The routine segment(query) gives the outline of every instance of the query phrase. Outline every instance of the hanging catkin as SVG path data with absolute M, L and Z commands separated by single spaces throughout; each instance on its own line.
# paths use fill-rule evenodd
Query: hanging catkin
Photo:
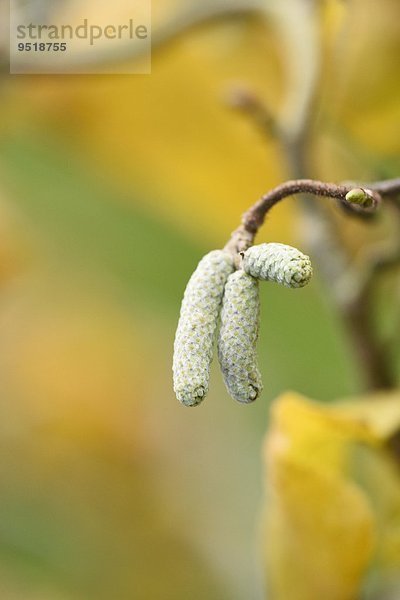
M 196 406 L 203 400 L 208 390 L 209 370 L 212 359 L 214 339 L 226 281 L 234 269 L 232 255 L 222 250 L 214 250 L 203 257 L 189 281 L 185 291 L 174 345 L 173 370 L 174 390 L 179 401 L 186 406 Z
M 281 243 L 266 243 L 250 247 L 242 256 L 243 260 L 242 266 L 245 272 L 260 280 L 265 280 L 274 281 L 287 287 L 296 288 L 305 286 L 310 280 L 312 276 L 312 267 L 309 257 L 305 255 L 295 248 Z
M 231 396 L 236 400 L 242 403 L 248 403 L 254 401 L 262 391 L 262 385 L 261 376 L 257 367 L 256 344 L 258 334 L 260 309 L 258 284 L 257 280 L 242 270 L 239 270 L 229 276 L 226 284 L 221 315 L 221 323 L 218 344 L 218 356 L 226 386 Z

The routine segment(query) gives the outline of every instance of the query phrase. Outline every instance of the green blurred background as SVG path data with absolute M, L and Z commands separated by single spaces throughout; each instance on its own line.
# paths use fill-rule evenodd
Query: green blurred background
M 181 407 L 174 397 L 171 379 L 172 345 L 183 289 L 201 255 L 224 244 L 244 210 L 265 191 L 291 176 L 279 146 L 224 101 L 232 82 L 248 85 L 278 114 L 305 95 L 309 70 L 320 71 L 310 148 L 310 176 L 329 180 L 382 178 L 399 175 L 400 5 L 396 0 L 310 1 L 292 0 L 280 8 L 278 2 L 243 3 L 237 13 L 198 24 L 154 47 L 152 74 L 128 76 L 11 76 L 3 71 L 0 90 L 0 275 L 2 285 L 0 315 L 0 597 L 5 600 L 112 599 L 185 599 L 234 600 L 263 597 L 257 523 L 262 503 L 261 443 L 267 424 L 269 403 L 280 391 L 292 389 L 325 401 L 360 391 L 360 378 L 344 329 L 317 274 L 310 286 L 297 292 L 266 284 L 262 290 L 262 324 L 259 345 L 265 392 L 253 406 L 238 406 L 230 399 L 214 364 L 208 400 L 196 410 Z M 288 200 L 274 210 L 259 240 L 304 244 L 296 201 Z M 202 1 L 153 0 L 153 32 L 186 11 L 196 10 Z M 384 236 L 384 229 L 350 223 L 332 210 L 342 229 L 349 251 L 356 253 L 370 237 Z M 87 1 L 87 14 L 95 14 L 96 3 Z

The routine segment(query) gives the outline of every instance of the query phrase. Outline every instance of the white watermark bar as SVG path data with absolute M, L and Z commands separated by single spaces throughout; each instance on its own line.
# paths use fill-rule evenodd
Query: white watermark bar
M 49 0 L 10 0 L 10 74 L 149 74 L 151 70 L 151 0 L 132 0 L 128 3 L 124 0 L 99 0 L 89 3 L 72 0 L 60 3 Z

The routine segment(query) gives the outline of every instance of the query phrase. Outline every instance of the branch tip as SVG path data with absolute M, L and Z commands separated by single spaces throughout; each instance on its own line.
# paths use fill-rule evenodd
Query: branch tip
M 310 194 L 315 196 L 335 199 L 348 213 L 363 218 L 371 218 L 382 203 L 382 199 L 385 195 L 389 197 L 400 193 L 400 178 L 397 179 L 369 184 L 367 187 L 358 187 L 353 183 L 335 184 L 309 179 L 290 180 L 274 188 L 260 198 L 248 211 L 243 214 L 241 226 L 233 232 L 230 240 L 224 248 L 235 255 L 240 251 L 244 251 L 252 245 L 255 237 L 266 216 L 273 206 L 285 198 L 297 194 Z

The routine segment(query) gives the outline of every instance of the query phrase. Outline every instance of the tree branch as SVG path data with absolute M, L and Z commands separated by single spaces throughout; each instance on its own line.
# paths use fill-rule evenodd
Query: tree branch
M 384 197 L 389 200 L 400 192 L 400 179 L 396 179 L 368 184 L 366 188 L 354 188 L 355 183 L 336 184 L 307 179 L 300 179 L 286 182 L 278 186 L 260 198 L 243 216 L 242 223 L 233 233 L 225 248 L 234 255 L 238 265 L 238 253 L 244 251 L 254 243 L 255 236 L 262 225 L 269 210 L 286 197 L 299 193 L 306 193 L 319 197 L 335 199 L 352 212 L 357 211 L 358 216 L 365 214 L 373 214 L 380 206 Z M 371 317 L 371 286 L 376 273 L 398 264 L 400 258 L 398 246 L 394 251 L 376 256 L 367 269 L 367 277 L 361 278 L 353 273 L 349 295 L 342 290 L 344 280 L 349 274 L 348 270 L 342 273 L 336 287 L 335 299 L 351 334 L 357 353 L 365 367 L 365 374 L 369 389 L 393 388 L 396 382 L 383 347 L 377 339 Z M 354 204 L 348 199 L 355 198 L 369 200 L 363 204 Z
M 336 184 L 308 179 L 298 179 L 286 182 L 276 187 L 261 197 L 243 216 L 241 226 L 232 233 L 231 239 L 224 248 L 235 254 L 244 250 L 251 246 L 258 231 L 262 225 L 268 212 L 279 202 L 285 198 L 294 194 L 305 193 L 320 197 L 335 199 L 341 203 L 349 211 L 359 216 L 371 215 L 378 209 L 382 201 L 381 190 L 383 189 L 385 193 L 393 193 L 394 185 L 388 187 L 385 182 L 358 189 L 366 195 L 363 203 L 355 203 L 349 200 L 350 193 L 355 191 L 354 184 Z M 392 180 L 397 182 L 400 190 L 400 180 Z
M 280 139 L 284 135 L 280 125 L 277 121 L 272 112 L 259 97 L 246 86 L 242 84 L 230 85 L 226 95 L 226 102 L 230 108 L 238 110 L 244 115 L 252 120 L 256 127 L 260 130 L 263 135 L 270 136 Z

